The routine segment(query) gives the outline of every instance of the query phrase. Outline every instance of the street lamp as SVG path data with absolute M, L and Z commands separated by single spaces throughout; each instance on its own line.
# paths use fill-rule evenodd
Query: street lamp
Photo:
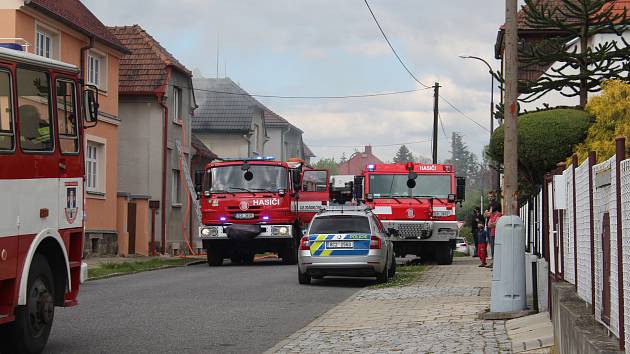
M 491 66 L 487 61 L 482 58 L 476 56 L 466 55 L 459 55 L 460 58 L 465 59 L 475 59 L 480 61 L 484 63 L 488 68 L 489 72 L 491 76 L 491 90 L 490 111 L 490 136 L 494 129 L 494 72 Z
M 489 72 L 491 76 L 491 89 L 490 110 L 490 138 L 491 138 L 494 128 L 494 72 L 491 66 L 487 61 L 482 58 L 476 56 L 468 55 L 459 55 L 460 58 L 465 59 L 475 59 L 480 61 L 484 63 L 488 68 Z M 499 188 L 500 183 L 499 178 L 497 175 L 497 191 Z

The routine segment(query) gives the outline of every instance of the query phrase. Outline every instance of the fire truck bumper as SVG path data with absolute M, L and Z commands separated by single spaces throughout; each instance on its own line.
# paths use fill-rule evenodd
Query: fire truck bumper
M 293 239 L 293 225 L 261 225 L 262 232 L 253 239 Z M 199 228 L 199 235 L 202 240 L 225 240 L 229 239 L 227 232 L 227 227 L 230 225 L 204 225 Z
M 386 229 L 389 228 L 397 229 L 399 236 L 393 239 L 394 242 L 400 241 L 421 242 L 448 242 L 457 238 L 458 232 L 456 221 L 409 221 L 383 220 L 382 223 Z

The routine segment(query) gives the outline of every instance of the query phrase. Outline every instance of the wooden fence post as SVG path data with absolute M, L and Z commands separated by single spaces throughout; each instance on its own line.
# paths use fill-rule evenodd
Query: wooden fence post
M 590 237 L 591 257 L 590 261 L 591 265 L 591 286 L 592 314 L 595 315 L 595 251 L 594 246 L 595 242 L 594 227 L 594 219 L 593 196 L 593 176 L 592 169 L 596 162 L 596 152 L 591 150 L 588 154 L 589 182 L 589 208 L 590 230 Z
M 573 234 L 574 256 L 574 271 L 575 291 L 578 291 L 578 261 L 577 246 L 577 220 L 576 213 L 577 209 L 576 204 L 576 179 L 575 175 L 577 164 L 579 163 L 577 154 L 574 153 L 572 156 L 572 191 L 573 221 Z
M 618 301 L 619 333 L 620 348 L 625 351 L 625 322 L 624 295 L 623 268 L 623 242 L 622 237 L 623 233 L 622 222 L 621 185 L 621 163 L 625 158 L 625 137 L 616 137 L 616 172 L 615 176 L 616 184 L 616 207 L 617 211 L 616 216 L 617 225 L 616 230 L 617 252 L 617 268 L 618 280 Z

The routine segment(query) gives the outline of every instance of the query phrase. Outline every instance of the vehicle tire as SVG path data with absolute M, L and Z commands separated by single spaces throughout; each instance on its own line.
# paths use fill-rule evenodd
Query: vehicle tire
M 437 249 L 438 254 L 436 256 L 438 265 L 448 265 L 452 264 L 453 260 L 453 254 L 454 256 L 453 248 L 449 246 L 444 246 Z
M 315 275 L 311 276 L 313 278 L 311 279 L 320 280 L 324 278 L 324 276 L 322 275 Z
M 389 280 L 389 271 L 388 267 L 384 267 L 386 268 L 381 272 L 376 275 L 377 282 L 381 284 L 387 283 Z
M 395 276 L 397 264 L 396 263 L 396 259 L 392 254 L 392 263 L 389 269 L 388 276 L 389 278 L 393 278 Z
M 217 266 L 221 266 L 223 263 L 223 255 L 222 255 L 220 250 L 216 248 L 208 248 L 207 251 L 207 262 L 210 267 Z
M 232 264 L 237 265 L 243 263 L 244 260 L 242 256 L 243 255 L 237 254 L 230 257 L 230 259 Z
M 247 254 L 242 254 L 241 257 L 243 264 L 250 265 L 254 264 L 255 256 L 257 254 L 253 253 L 245 253 Z
M 309 274 L 303 273 L 298 269 L 298 278 L 299 284 L 307 285 L 311 283 L 311 277 Z
M 26 305 L 16 307 L 15 314 L 15 321 L 8 326 L 6 336 L 9 341 L 9 348 L 8 352 L 25 353 L 40 353 L 44 348 L 47 342 L 53 322 L 54 314 L 54 302 L 55 292 L 52 272 L 46 258 L 42 255 L 36 253 L 33 257 L 28 276 Z
M 292 240 L 291 244 L 285 248 L 285 249 L 282 253 L 282 255 L 283 263 L 289 265 L 293 265 L 297 264 L 297 259 L 298 257 L 297 252 L 297 248 L 295 244 L 296 243 Z

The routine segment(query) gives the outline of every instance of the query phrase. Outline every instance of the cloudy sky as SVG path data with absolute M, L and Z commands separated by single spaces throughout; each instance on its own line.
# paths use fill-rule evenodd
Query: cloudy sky
M 250 93 L 257 94 L 312 96 L 349 95 L 421 88 L 402 68 L 387 46 L 362 0 L 223 0 L 154 0 L 150 2 L 138 0 L 82 0 L 107 25 L 124 25 L 139 24 L 190 69 L 198 69 L 207 77 L 217 76 L 217 40 L 219 47 L 219 77 L 228 76 Z M 493 48 L 498 28 L 504 17 L 504 2 L 495 0 L 369 0 L 372 8 L 393 45 L 419 80 L 428 86 L 438 81 L 442 87 L 440 93 L 462 111 L 468 118 L 450 108 L 441 99 L 440 109 L 444 129 L 440 128 L 438 152 L 440 160 L 449 156 L 449 139 L 453 131 L 461 132 L 472 151 L 479 155 L 489 136 L 490 75 L 482 62 L 457 58 L 460 53 L 485 57 L 497 70 L 500 64 L 493 59 Z M 433 93 L 431 89 L 395 96 L 333 100 L 315 100 L 259 99 L 266 105 L 304 131 L 304 140 L 319 157 L 339 157 L 344 153 L 348 156 L 366 144 L 373 144 L 375 154 L 385 160 L 391 160 L 399 146 L 381 146 L 409 142 L 408 146 L 415 155 L 430 156 L 433 113 Z M 481 124 L 484 130 L 469 118 Z

